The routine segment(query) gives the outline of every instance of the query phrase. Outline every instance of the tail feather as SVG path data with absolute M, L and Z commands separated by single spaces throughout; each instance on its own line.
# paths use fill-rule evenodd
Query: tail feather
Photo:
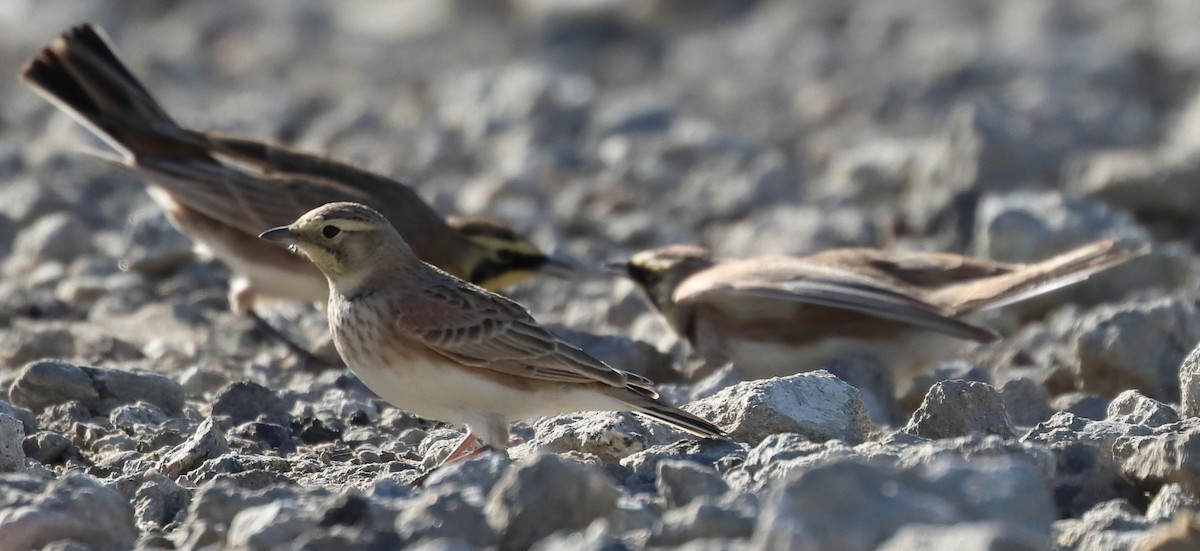
M 181 135 L 185 134 L 120 60 L 97 29 L 86 23 L 70 29 L 27 62 L 19 74 L 19 78 L 127 156 L 135 156 L 141 146 L 152 143 L 152 139 L 174 133 Z
M 675 407 L 669 405 L 655 398 L 646 397 L 646 399 L 635 404 L 635 411 L 642 414 L 675 427 L 688 433 L 701 438 L 710 438 L 725 439 L 729 438 L 728 434 L 716 425 L 708 421 Z
M 945 304 L 954 315 L 958 315 L 1000 307 L 1015 303 L 1083 281 L 1092 275 L 1142 255 L 1149 250 L 1144 246 L 1123 246 L 1115 240 L 1108 239 L 1095 242 L 1039 262 L 1018 267 L 1006 274 L 951 286 L 938 291 L 932 298 L 936 304 Z

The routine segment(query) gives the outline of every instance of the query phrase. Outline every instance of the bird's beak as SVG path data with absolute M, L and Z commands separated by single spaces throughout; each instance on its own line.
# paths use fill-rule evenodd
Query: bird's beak
M 259 237 L 266 240 L 277 242 L 289 245 L 295 244 L 295 239 L 288 226 L 281 226 L 266 231 L 260 234 Z

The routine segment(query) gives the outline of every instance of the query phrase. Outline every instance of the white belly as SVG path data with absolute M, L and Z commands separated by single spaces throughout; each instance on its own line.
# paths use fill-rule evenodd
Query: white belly
M 424 418 L 466 426 L 476 434 L 486 438 L 496 424 L 506 426 L 510 421 L 581 411 L 597 411 L 630 409 L 615 398 L 580 385 L 576 389 L 567 383 L 538 389 L 519 388 L 499 383 L 487 377 L 473 376 L 470 371 L 431 361 L 423 355 L 405 356 L 398 353 L 379 353 L 379 346 L 372 347 L 374 352 L 348 358 L 341 339 L 335 334 L 335 343 L 350 369 L 374 392 L 397 408 Z M 491 443 L 502 446 L 505 442 Z

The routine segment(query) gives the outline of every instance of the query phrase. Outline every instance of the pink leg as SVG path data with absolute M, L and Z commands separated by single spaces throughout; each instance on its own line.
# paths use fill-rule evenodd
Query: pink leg
M 464 456 L 466 452 L 477 439 L 477 437 L 472 433 L 468 432 L 467 434 L 454 450 L 453 450 L 440 465 L 445 465 L 460 459 L 464 459 L 471 456 L 470 455 Z

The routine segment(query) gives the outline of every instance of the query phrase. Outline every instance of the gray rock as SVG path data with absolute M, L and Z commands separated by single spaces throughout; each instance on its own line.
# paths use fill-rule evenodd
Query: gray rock
M 559 532 L 542 539 L 532 547 L 530 551 L 601 551 L 621 549 L 623 544 L 612 535 L 613 530 L 608 522 L 600 520 L 590 524 L 586 530 L 571 532 Z
M 1065 519 L 1058 522 L 1054 528 L 1054 543 L 1056 549 L 1071 549 L 1084 550 L 1095 549 L 1134 550 L 1148 537 L 1147 531 L 1153 523 L 1141 516 L 1138 511 L 1125 500 L 1118 499 L 1100 503 L 1078 518 Z
M 156 206 L 148 206 L 129 216 L 124 237 L 127 244 L 122 256 L 124 266 L 131 270 L 152 277 L 163 276 L 194 260 L 194 244 L 170 224 L 162 210 Z
M 676 461 L 668 460 L 657 463 L 656 488 L 669 508 L 681 507 L 699 498 L 717 498 L 729 491 L 729 486 L 717 471 L 713 468 L 685 461 Z
M 1116 499 L 1137 500 L 1141 492 L 1126 478 L 1119 460 L 1114 459 L 1112 449 L 1117 441 L 1131 436 L 1152 434 L 1148 427 L 1111 421 L 1093 421 L 1067 413 L 1058 413 L 1047 422 L 1040 424 L 1023 437 L 1024 442 L 1039 443 L 1048 447 L 1055 455 L 1055 467 L 1052 482 L 1056 505 L 1063 517 L 1077 517 L 1100 503 Z
M 1185 359 L 1179 367 L 1179 381 L 1181 397 L 1180 414 L 1186 417 L 1200 417 L 1200 344 L 1198 344 Z
M 1163 485 L 1148 504 L 1145 515 L 1148 520 L 1155 522 L 1163 522 L 1171 519 L 1181 512 L 1188 511 L 1194 514 L 1200 513 L 1200 500 L 1187 493 L 1180 484 L 1172 483 Z
M 504 549 L 524 549 L 551 533 L 561 530 L 580 530 L 597 518 L 606 516 L 614 510 L 620 492 L 600 469 L 556 455 L 536 455 L 517 463 L 507 471 L 490 493 L 485 511 L 490 524 L 500 536 L 500 546 Z
M 745 454 L 743 446 L 730 440 L 701 440 L 689 439 L 674 442 L 670 444 L 655 446 L 628 456 L 620 461 L 621 465 L 646 482 L 652 481 L 657 471 L 658 463 L 665 460 L 683 460 L 702 465 L 712 466 L 721 471 L 741 461 Z
M 1032 441 L 1046 444 L 1065 443 L 1080 441 L 1099 448 L 1111 449 L 1116 440 L 1123 437 L 1153 435 L 1154 431 L 1149 427 L 1105 420 L 1096 421 L 1067 412 L 1058 412 L 1049 420 L 1036 426 L 1022 437 L 1022 441 Z
M 1036 551 L 1049 548 L 1050 540 L 1046 535 L 1023 530 L 1019 527 L 988 522 L 971 522 L 951 526 L 937 525 L 912 524 L 901 527 L 897 533 L 880 545 L 877 551 L 927 551 L 933 549 L 953 549 L 957 551 Z
M 138 434 L 152 431 L 168 421 L 168 415 L 157 406 L 143 402 L 116 407 L 108 416 L 111 424 L 115 427 L 123 430 L 130 434 Z
M 857 450 L 838 440 L 816 443 L 798 434 L 784 433 L 770 436 L 749 451 L 744 459 L 728 477 L 732 486 L 744 490 L 760 491 L 781 480 L 787 480 L 800 473 L 821 466 L 853 458 L 866 460 Z M 744 480 L 743 476 L 748 476 L 749 480 Z
M 407 541 L 415 541 L 419 539 L 444 537 L 458 539 L 479 548 L 487 547 L 498 543 L 497 532 L 490 526 L 482 509 L 483 496 L 476 491 L 444 487 L 442 492 L 425 492 L 405 502 L 395 522 L 395 531 Z
M 669 510 L 662 515 L 661 521 L 651 535 L 650 544 L 660 546 L 679 545 L 687 541 L 706 539 L 747 539 L 752 535 L 755 525 L 754 508 L 744 503 L 738 504 L 720 503 L 715 500 L 704 499 L 693 501 L 682 507 Z
M 903 212 L 917 228 L 926 228 L 960 193 L 968 191 L 993 191 L 1011 189 L 1012 184 L 1030 176 L 1030 160 L 1040 155 L 1027 129 L 1019 129 L 1003 106 L 981 102 L 956 107 L 950 115 L 946 126 L 938 140 L 921 156 L 911 179 L 906 184 L 906 193 L 903 199 Z
M 814 549 L 873 550 L 903 526 L 913 524 L 951 525 L 978 521 L 991 522 L 1034 534 L 1049 535 L 1051 522 L 1057 517 L 1043 477 L 1026 463 L 991 459 L 972 462 L 950 461 L 915 470 L 898 470 L 892 467 L 865 464 L 854 460 L 837 462 L 810 470 L 775 488 L 769 496 L 756 526 L 753 540 L 757 549 Z
M 1186 422 L 1159 427 L 1152 436 L 1130 436 L 1118 438 L 1112 448 L 1113 457 L 1121 463 L 1123 474 L 1142 488 L 1155 489 L 1165 483 L 1176 483 L 1195 496 L 1200 492 L 1200 421 L 1190 417 Z
M 1111 402 L 1109 398 L 1090 392 L 1077 391 L 1055 396 L 1051 402 L 1051 409 L 1092 420 L 1104 420 L 1107 416 L 1108 407 Z
M 122 404 L 132 404 L 138 402 L 145 402 L 158 406 L 168 413 L 178 415 L 182 410 L 184 393 L 180 384 L 170 377 L 155 373 L 143 373 L 112 369 L 81 367 L 83 371 L 88 374 L 99 396 L 99 409 L 108 410 Z
M 21 420 L 26 434 L 32 434 L 38 431 L 37 419 L 33 412 L 25 408 L 16 406 L 6 401 L 0 400 L 0 412 Z
M 1095 201 L 1068 197 L 1058 192 L 1036 192 L 1021 191 L 1000 195 L 987 195 L 980 200 L 975 217 L 974 254 L 1007 262 L 1029 262 L 1043 259 L 1104 237 L 1120 239 L 1125 246 L 1149 245 L 1154 242 L 1149 232 L 1127 214 Z M 1066 301 L 1091 305 L 1111 301 L 1148 288 L 1171 289 L 1184 285 L 1194 277 L 1194 260 L 1174 248 L 1152 246 L 1147 254 L 1116 267 L 1091 276 L 1085 281 L 1055 292 L 1010 306 L 1005 309 L 1028 317 L 1038 315 Z
M 1043 259 L 1079 246 L 1103 236 L 1119 237 L 1139 242 L 1150 242 L 1148 231 L 1136 224 L 1128 214 L 1112 209 L 1101 203 L 1069 197 L 1059 192 L 1016 191 L 1011 193 L 987 195 L 981 199 L 976 217 L 974 241 L 976 255 L 1007 262 L 1028 262 Z
M 7 414 L 0 412 L 0 473 L 24 471 L 26 462 L 26 457 L 23 447 L 25 435 L 23 423 L 18 419 Z
M 12 254 L 3 268 L 10 274 L 28 274 L 41 265 L 52 262 L 68 263 L 78 257 L 91 251 L 92 247 L 91 231 L 76 217 L 63 211 L 44 216 L 22 230 L 14 241 Z
M 1087 315 L 1077 341 L 1081 378 L 1084 390 L 1112 396 L 1128 388 L 1138 388 L 1149 397 L 1168 402 L 1179 402 L 1179 365 L 1200 338 L 1200 314 L 1189 299 L 1162 298 L 1101 307 Z
M 1067 191 L 1076 195 L 1089 197 L 1128 211 L 1145 215 L 1190 216 L 1200 206 L 1195 192 L 1200 171 L 1200 156 L 1190 155 L 1180 158 L 1168 157 L 1156 152 L 1119 150 L 1103 152 L 1077 159 L 1067 166 L 1064 176 Z
M 262 416 L 266 422 L 284 425 L 290 424 L 291 417 L 279 396 L 272 390 L 250 381 L 238 381 L 225 386 L 218 392 L 213 404 L 213 415 L 228 415 L 235 424 L 239 424 L 258 420 Z
M 74 337 L 68 329 L 59 327 L 38 327 L 27 331 L 15 332 L 6 332 L 0 335 L 0 362 L 11 368 L 45 358 L 56 358 L 71 357 L 75 355 L 76 350 Z
M 906 432 L 928 438 L 937 439 L 969 435 L 973 433 L 994 434 L 1004 438 L 1011 438 L 1015 436 L 999 393 L 988 384 L 961 380 L 951 380 L 937 383 L 929 390 L 924 401 L 903 429 Z
M 51 464 L 61 462 L 67 454 L 78 450 L 73 450 L 73 445 L 69 439 L 59 433 L 51 431 L 40 431 L 26 437 L 22 446 L 26 456 L 43 464 Z
M 815 441 L 838 439 L 852 443 L 862 442 L 870 424 L 863 402 L 854 388 L 825 371 L 815 371 L 783 378 L 749 381 L 728 388 L 710 397 L 686 405 L 684 409 L 716 424 L 726 430 L 734 440 L 755 445 L 771 434 L 788 432 L 802 434 Z
M 90 477 L 72 473 L 52 480 L 34 478 L 30 476 L 9 474 L 0 476 L 0 509 L 6 513 L 0 521 L 0 533 L 4 534 L 5 549 L 38 549 L 53 541 L 76 542 L 94 550 L 118 550 L 131 548 L 137 535 L 133 522 L 132 509 L 119 493 L 102 485 Z
M 183 403 L 183 391 L 181 386 L 171 378 L 159 374 L 87 367 L 78 367 L 60 360 L 42 360 L 28 364 L 10 389 L 10 397 L 14 403 L 39 411 L 48 406 L 78 400 L 91 409 L 108 410 L 120 405 L 144 401 L 158 406 L 171 413 L 180 413 Z
M 531 424 L 535 432 L 534 438 L 514 449 L 513 453 L 519 455 L 532 451 L 559 453 L 577 451 L 595 455 L 606 463 L 615 462 L 633 453 L 641 451 L 660 440 L 670 440 L 657 438 L 661 432 L 652 433 L 648 424 L 655 423 L 628 412 L 588 412 L 537 419 Z
M 229 445 L 223 433 L 216 425 L 213 418 L 209 417 L 202 422 L 188 440 L 168 452 L 159 462 L 158 470 L 173 479 L 196 468 L 206 460 L 216 458 L 229 452 Z
M 512 463 L 507 453 L 484 453 L 466 460 L 456 462 L 438 467 L 429 474 L 423 485 L 429 492 L 440 492 L 443 487 L 451 489 L 474 488 L 485 494 L 489 493 Z
M 1032 426 L 1048 419 L 1055 413 L 1050 404 L 1049 396 L 1043 385 L 1029 378 L 1019 377 L 1005 382 L 1000 389 L 1000 397 L 1010 421 L 1016 426 Z
M 270 551 L 293 541 L 306 532 L 320 530 L 315 511 L 311 511 L 295 501 L 274 501 L 268 503 L 247 508 L 236 515 L 229 527 L 227 545 L 232 548 Z
M 85 371 L 65 361 L 53 360 L 41 360 L 26 365 L 8 392 L 10 400 L 13 404 L 38 412 L 48 406 L 73 401 L 80 401 L 86 404 L 98 403 L 99 395 L 91 379 Z
M 1140 492 L 1125 476 L 1121 465 L 1108 449 L 1084 442 L 1051 443 L 1050 448 L 1056 458 L 1056 468 L 1052 483 L 1056 504 L 1063 517 L 1078 517 L 1099 503 L 1115 499 L 1138 500 Z
M 1107 409 L 1107 419 L 1114 421 L 1156 427 L 1168 424 L 1179 422 L 1179 416 L 1173 408 L 1156 400 L 1146 397 L 1136 390 L 1131 389 L 1123 392 L 1110 403 Z
M 921 156 L 927 153 L 928 144 L 914 143 L 910 140 L 876 140 L 835 152 L 829 162 L 825 176 L 813 182 L 814 192 L 821 198 L 833 198 L 845 200 L 872 207 L 891 207 L 902 195 L 916 165 L 922 161 Z

